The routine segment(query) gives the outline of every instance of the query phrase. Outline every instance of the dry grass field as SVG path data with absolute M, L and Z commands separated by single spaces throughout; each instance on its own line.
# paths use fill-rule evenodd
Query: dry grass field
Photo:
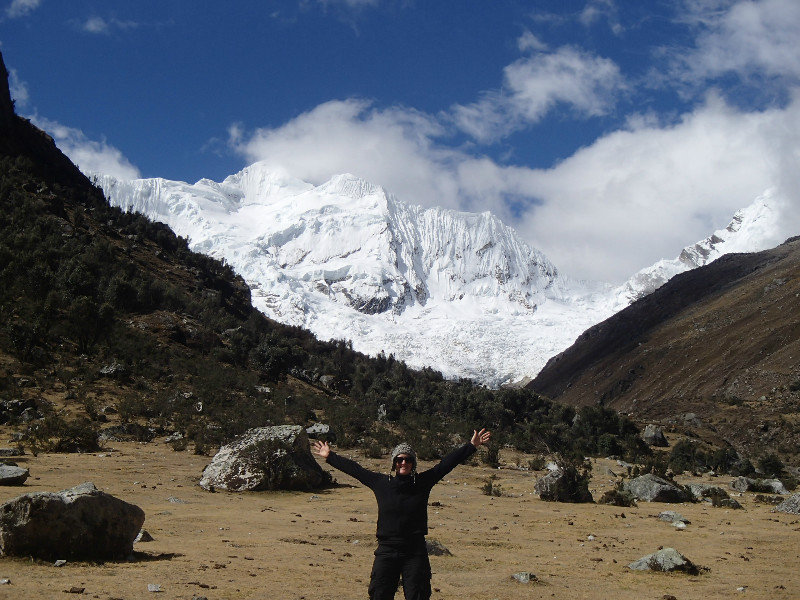
M 462 464 L 432 491 L 429 538 L 447 546 L 453 556 L 431 557 L 435 600 L 473 600 L 551 598 L 565 600 L 612 598 L 619 600 L 721 598 L 800 599 L 797 558 L 800 553 L 800 516 L 772 513 L 770 505 L 757 503 L 751 493 L 738 498 L 745 510 L 716 509 L 705 503 L 673 505 L 643 503 L 633 508 L 545 503 L 532 492 L 536 474 L 514 467 L 515 457 L 501 456 L 507 464 L 501 469 Z M 334 473 L 340 485 L 320 492 L 208 493 L 196 484 L 209 458 L 172 450 L 165 442 L 108 444 L 104 451 L 91 454 L 29 454 L 16 461 L 32 471 L 24 487 L 0 487 L 0 502 L 27 492 L 61 490 L 85 481 L 146 510 L 145 528 L 155 541 L 135 544 L 136 554 L 130 562 L 53 564 L 19 558 L 0 557 L 0 578 L 11 582 L 0 586 L 0 598 L 26 599 L 83 597 L 109 599 L 165 598 L 337 600 L 364 598 L 374 549 L 375 504 L 371 492 L 339 472 Z M 627 564 L 662 547 L 673 547 L 704 569 L 697 576 L 629 571 Z M 613 461 L 596 461 L 591 489 L 596 499 L 612 484 Z M 662 510 L 676 510 L 692 521 L 684 531 L 656 518 Z M 504 493 L 499 498 L 482 494 L 481 487 L 491 474 Z M 511 577 L 522 570 L 534 573 L 539 581 L 523 585 Z M 385 468 L 386 463 L 345 452 L 373 469 Z M 148 592 L 148 583 L 160 586 L 160 592 Z M 727 487 L 730 477 L 713 480 Z

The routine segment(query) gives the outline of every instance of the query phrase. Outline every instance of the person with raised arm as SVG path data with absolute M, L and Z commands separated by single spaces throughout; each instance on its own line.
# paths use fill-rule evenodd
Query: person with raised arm
M 424 537 L 428 532 L 427 504 L 431 490 L 436 483 L 490 440 L 491 433 L 485 429 L 474 431 L 471 441 L 450 452 L 434 467 L 418 473 L 416 453 L 408 443 L 401 443 L 391 452 L 391 469 L 389 475 L 368 470 L 352 460 L 340 456 L 331 450 L 327 442 L 318 441 L 314 442 L 314 451 L 331 466 L 353 477 L 374 492 L 378 506 L 378 514 L 376 535 L 378 542 L 368 590 L 370 600 L 393 600 L 401 574 L 405 600 L 428 600 L 431 595 L 431 570 Z

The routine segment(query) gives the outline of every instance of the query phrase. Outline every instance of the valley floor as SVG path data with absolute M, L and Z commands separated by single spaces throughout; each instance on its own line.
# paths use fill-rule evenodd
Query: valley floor
M 571 600 L 595 598 L 636 599 L 742 598 L 780 600 L 800 597 L 797 557 L 800 553 L 800 516 L 776 513 L 749 493 L 737 498 L 746 510 L 716 509 L 705 503 L 675 505 L 642 503 L 634 508 L 541 502 L 533 492 L 535 473 L 515 468 L 510 457 L 506 469 L 464 464 L 434 488 L 431 498 L 429 538 L 446 546 L 454 556 L 432 557 L 434 600 L 465 600 L 549 598 Z M 312 493 L 207 493 L 196 484 L 210 458 L 174 451 L 165 443 L 109 443 L 104 451 L 91 454 L 28 454 L 15 462 L 31 470 L 31 476 L 23 487 L 0 487 L 0 503 L 26 492 L 61 490 L 89 480 L 99 488 L 146 510 L 145 528 L 155 541 L 136 544 L 134 561 L 102 564 L 68 563 L 61 567 L 28 559 L 0 557 L 0 579 L 11 579 L 9 584 L 0 586 L 0 598 L 64 598 L 64 591 L 84 589 L 82 596 L 106 600 L 148 598 L 148 584 L 158 584 L 162 592 L 151 597 L 166 599 L 232 599 L 343 600 L 365 598 L 374 547 L 375 505 L 372 493 L 341 473 L 333 472 L 340 486 Z M 627 564 L 662 547 L 673 547 L 705 570 L 696 576 L 629 571 Z M 602 460 L 595 462 L 592 491 L 596 499 L 611 486 L 616 463 Z M 656 518 L 663 510 L 676 510 L 692 522 L 683 532 Z M 480 489 L 492 474 L 505 495 L 486 497 Z M 520 570 L 536 574 L 537 583 L 520 584 L 511 577 Z M 386 463 L 344 451 L 372 469 L 385 468 Z M 727 487 L 730 477 L 713 479 L 714 484 Z

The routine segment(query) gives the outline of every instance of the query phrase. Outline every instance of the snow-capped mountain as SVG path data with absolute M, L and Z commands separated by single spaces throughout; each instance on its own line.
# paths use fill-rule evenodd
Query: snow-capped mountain
M 615 313 L 639 298 L 651 293 L 677 274 L 705 265 L 725 254 L 740 252 L 754 252 L 769 248 L 783 241 L 774 237 L 775 233 L 781 229 L 778 222 L 779 212 L 776 208 L 775 191 L 770 189 L 755 199 L 751 205 L 736 212 L 731 221 L 725 228 L 716 231 L 705 239 L 683 249 L 679 256 L 671 260 L 661 260 L 635 274 L 614 292 L 616 296 Z
M 351 339 L 354 349 L 374 355 L 384 351 L 414 367 L 433 367 L 448 377 L 467 377 L 493 387 L 534 376 L 551 357 L 568 347 L 580 333 L 666 282 L 678 273 L 704 264 L 729 251 L 756 250 L 763 231 L 774 230 L 769 192 L 738 214 L 727 228 L 684 250 L 678 259 L 660 262 L 641 271 L 620 287 L 574 281 L 560 275 L 553 264 L 490 213 L 474 214 L 405 204 L 378 187 L 350 175 L 339 175 L 318 187 L 270 170 L 258 162 L 219 183 L 204 179 L 194 184 L 155 179 L 124 181 L 101 175 L 95 178 L 112 204 L 165 223 L 188 240 L 192 249 L 226 261 L 250 284 L 254 306 L 277 321 L 305 327 L 322 339 Z
M 468 377 L 493 386 L 535 374 L 551 356 L 569 345 L 586 327 L 611 314 L 605 304 L 607 290 L 567 281 L 544 255 L 529 246 L 491 213 L 473 214 L 435 208 L 427 209 L 402 203 L 382 189 L 349 175 L 339 175 L 319 187 L 272 172 L 257 163 L 219 183 L 204 179 L 193 185 L 159 179 L 121 181 L 107 176 L 95 178 L 112 204 L 168 224 L 176 233 L 189 239 L 191 249 L 225 260 L 250 284 L 254 305 L 275 320 L 308 328 L 322 339 L 350 339 L 357 350 L 370 354 L 389 353 L 415 367 L 431 366 L 450 377 Z

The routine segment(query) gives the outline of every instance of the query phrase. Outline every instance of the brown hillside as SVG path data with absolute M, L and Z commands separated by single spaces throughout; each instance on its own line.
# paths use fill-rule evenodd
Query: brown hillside
M 759 253 L 727 255 L 705 267 L 677 276 L 660 289 L 581 335 L 571 347 L 550 361 L 529 387 L 569 405 L 604 404 L 639 419 L 671 425 L 675 428 L 726 441 L 752 457 L 771 450 L 796 460 L 800 441 L 800 253 L 800 238 L 792 238 L 777 248 Z

